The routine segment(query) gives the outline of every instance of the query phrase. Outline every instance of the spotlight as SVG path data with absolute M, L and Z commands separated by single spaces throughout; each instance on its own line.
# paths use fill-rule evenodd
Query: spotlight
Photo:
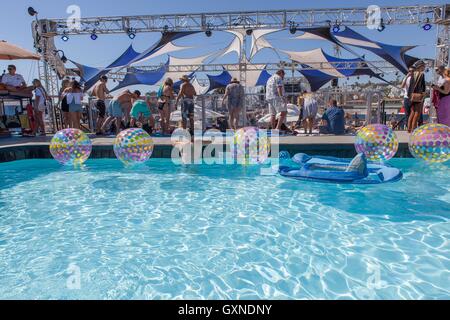
M 428 31 L 432 29 L 432 24 L 431 26 L 429 18 L 427 18 L 425 24 L 422 26 L 423 30 Z
M 334 34 L 335 33 L 338 33 L 340 30 L 340 26 L 336 25 L 335 25 L 332 30 Z
M 29 7 L 27 10 L 29 15 L 32 16 L 34 16 L 38 14 L 38 13 L 33 7 Z
M 338 33 L 341 29 L 339 24 L 336 20 L 336 22 L 333 27 L 332 30 L 333 33 Z
M 212 36 L 212 32 L 209 25 L 208 24 L 206 31 L 205 30 L 205 34 L 207 37 L 211 37 Z
M 90 36 L 90 37 L 93 41 L 97 40 L 98 36 L 96 35 L 96 31 L 94 30 Z
M 250 36 L 252 35 L 253 31 L 252 29 L 247 29 L 246 32 L 247 35 Z
M 133 40 L 136 36 L 136 34 L 132 28 L 130 28 L 127 33 L 128 33 L 128 37 Z
M 384 23 L 383 19 L 381 19 L 380 24 L 377 29 L 379 32 L 383 32 L 384 31 L 386 27 Z
M 66 35 L 65 31 L 61 38 L 62 41 L 67 42 L 69 39 L 70 38 Z
M 290 23 L 289 31 L 291 34 L 295 34 L 297 32 L 297 28 L 296 24 L 292 21 L 290 21 L 289 25 Z

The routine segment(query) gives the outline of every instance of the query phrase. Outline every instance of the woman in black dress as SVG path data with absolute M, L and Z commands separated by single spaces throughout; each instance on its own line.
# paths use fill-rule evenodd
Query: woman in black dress
M 424 71 L 426 66 L 424 61 L 420 60 L 414 64 L 415 71 L 412 76 L 408 92 L 408 96 L 411 103 L 411 108 L 410 115 L 408 121 L 408 132 L 411 133 L 417 128 L 419 120 L 422 114 L 424 98 L 425 98 L 426 87 Z

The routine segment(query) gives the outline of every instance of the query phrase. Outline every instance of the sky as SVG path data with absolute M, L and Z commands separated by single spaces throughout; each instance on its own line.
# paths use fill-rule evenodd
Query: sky
M 381 6 L 427 4 L 442 4 L 447 1 L 409 0 L 379 0 L 363 1 L 359 0 L 333 1 L 318 0 L 314 1 L 286 0 L 228 0 L 224 1 L 210 0 L 173 0 L 169 1 L 137 0 L 26 0 L 17 0 L 13 1 L 2 1 L 2 8 L 0 22 L 0 40 L 5 40 L 30 50 L 34 50 L 31 29 L 32 18 L 27 14 L 27 8 L 32 5 L 39 14 L 39 18 L 65 18 L 70 15 L 66 12 L 69 5 L 79 5 L 82 17 L 136 15 L 178 13 L 189 13 L 249 10 L 268 10 L 316 8 L 363 7 L 375 4 Z M 56 46 L 64 51 L 67 57 L 83 64 L 100 67 L 105 66 L 114 60 L 132 43 L 137 51 L 142 51 L 149 47 L 159 38 L 159 34 L 153 33 L 137 34 L 135 40 L 130 40 L 125 34 L 117 35 L 101 35 L 96 41 L 92 41 L 88 36 L 71 37 L 68 42 L 63 42 L 57 37 Z M 435 45 L 436 27 L 427 33 L 418 26 L 389 26 L 382 33 L 364 28 L 354 28 L 359 32 L 371 39 L 391 44 L 402 45 L 419 45 L 408 53 L 412 55 L 425 58 L 435 58 Z M 216 32 L 210 39 L 201 34 L 181 40 L 176 44 L 182 45 L 197 46 L 194 49 L 173 54 L 179 57 L 192 57 L 224 48 L 230 43 L 232 36 L 222 32 Z M 298 41 L 288 40 L 291 36 L 288 31 L 277 33 L 266 37 L 277 48 L 294 51 L 303 51 L 321 47 L 328 53 L 334 55 L 333 47 L 324 41 Z M 29 83 L 37 75 L 37 66 L 36 62 L 20 61 L 15 61 L 20 72 Z M 275 62 L 279 60 L 272 50 L 264 50 L 255 58 L 255 62 Z M 219 62 L 227 63 L 236 61 L 237 57 L 230 56 Z M 8 61 L 0 61 L 0 73 L 6 68 Z M 367 55 L 368 59 L 379 60 L 379 58 Z M 153 60 L 151 64 L 157 64 L 163 61 Z M 343 52 L 342 57 L 353 58 Z

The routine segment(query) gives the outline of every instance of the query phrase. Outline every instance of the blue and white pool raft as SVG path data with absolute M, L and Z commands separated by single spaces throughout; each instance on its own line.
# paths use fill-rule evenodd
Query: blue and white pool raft
M 380 184 L 400 181 L 403 177 L 401 170 L 386 164 L 380 163 L 369 162 L 363 154 L 359 154 L 352 160 L 321 156 L 310 156 L 302 153 L 296 155 L 291 159 L 294 164 L 289 166 L 285 165 L 281 165 L 279 169 L 279 174 L 284 177 L 301 180 L 305 180 L 334 183 L 365 184 Z

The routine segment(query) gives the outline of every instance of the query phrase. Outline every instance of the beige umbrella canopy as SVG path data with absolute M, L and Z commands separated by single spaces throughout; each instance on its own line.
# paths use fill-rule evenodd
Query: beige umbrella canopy
M 29 51 L 16 46 L 5 41 L 0 41 L 0 60 L 12 60 L 23 59 L 36 60 L 40 60 L 40 56 L 37 54 L 33 53 Z

